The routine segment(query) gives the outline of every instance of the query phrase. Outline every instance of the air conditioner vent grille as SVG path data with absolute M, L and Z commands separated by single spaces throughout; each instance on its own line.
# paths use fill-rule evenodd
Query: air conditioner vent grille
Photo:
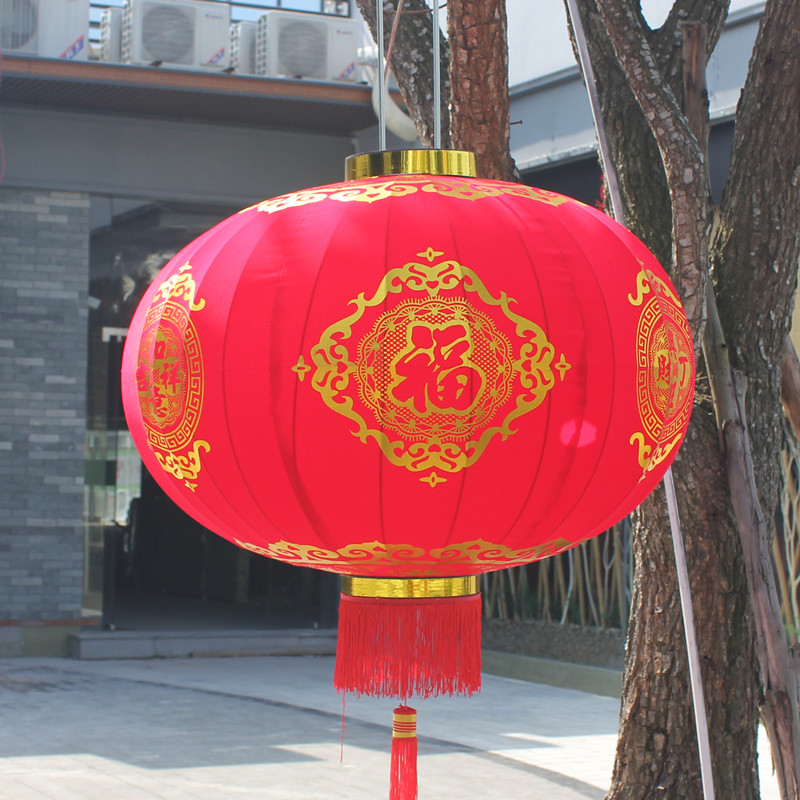
M 355 20 L 343 20 L 337 17 L 311 19 L 309 14 L 277 9 L 265 12 L 258 18 L 255 41 L 255 74 L 273 78 L 305 79 L 321 81 L 357 82 L 360 72 L 357 63 L 360 40 L 360 23 Z
M 279 45 L 279 62 L 281 71 L 288 76 L 294 77 L 315 76 L 324 75 L 325 68 L 327 63 L 327 50 L 328 32 L 325 26 L 302 21 L 291 21 L 281 25 L 278 39 Z
M 4 0 L 0 5 L 0 47 L 4 50 L 15 50 L 25 48 L 35 36 L 37 31 L 37 10 L 32 0 Z
M 141 40 L 143 49 L 153 60 L 169 64 L 192 64 L 194 59 L 195 27 L 194 8 L 153 5 L 143 14 Z

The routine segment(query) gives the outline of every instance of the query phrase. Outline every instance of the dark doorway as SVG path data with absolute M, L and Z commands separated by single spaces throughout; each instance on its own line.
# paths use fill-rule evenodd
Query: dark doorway
M 522 181 L 528 185 L 566 195 L 592 206 L 603 208 L 603 177 L 597 155 L 593 154 L 571 161 L 563 162 L 553 165 L 547 165 L 525 172 L 522 176 Z M 728 175 L 734 132 L 734 121 L 717 121 L 710 130 L 709 147 L 709 173 L 713 201 L 718 204 L 721 199 L 722 190 Z
M 176 506 L 143 468 L 130 439 L 122 411 L 119 377 L 125 334 L 138 301 L 161 267 L 188 242 L 237 209 L 100 198 L 93 200 L 94 223 L 91 242 L 87 435 L 86 605 L 101 614 L 106 628 L 151 629 L 231 629 L 333 627 L 339 584 L 336 576 L 285 564 L 244 551 L 200 525 Z
M 291 566 L 244 551 L 200 525 L 172 502 L 144 468 L 140 495 L 132 501 L 128 523 L 117 538 L 114 570 L 115 608 L 105 607 L 106 624 L 118 628 L 228 629 L 329 627 L 332 623 L 329 613 L 324 612 L 323 592 L 336 578 L 311 570 Z
M 596 156 L 592 156 L 552 166 L 543 167 L 524 173 L 522 179 L 525 184 L 550 191 L 554 191 L 576 199 L 588 205 L 597 206 L 602 204 L 602 173 Z

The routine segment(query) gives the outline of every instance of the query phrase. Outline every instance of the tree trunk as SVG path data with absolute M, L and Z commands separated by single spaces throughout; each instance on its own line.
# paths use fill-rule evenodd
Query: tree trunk
M 432 35 L 433 31 L 433 21 L 431 9 L 424 0 L 405 0 L 402 10 L 390 61 L 390 65 L 409 113 L 415 125 L 424 147 L 432 147 L 434 136 Z M 441 89 L 442 147 L 449 147 L 449 105 L 450 89 L 448 77 L 449 47 L 447 40 L 440 34 L 442 84 Z M 389 42 L 399 0 L 385 0 L 382 4 L 384 12 L 384 53 L 388 51 Z M 376 13 L 376 0 L 356 0 L 359 9 L 370 29 L 373 39 L 377 40 Z
M 729 345 L 733 366 L 748 375 L 748 410 L 758 485 L 764 511 L 771 518 L 777 508 L 780 482 L 777 459 L 782 433 L 781 378 L 796 289 L 800 240 L 797 233 L 800 210 L 800 134 L 800 3 L 773 0 L 767 4 L 747 82 L 737 110 L 737 122 L 730 174 L 721 204 L 720 221 L 712 255 L 718 277 L 718 298 L 721 320 Z
M 730 496 L 713 420 L 707 400 L 697 404 L 690 433 L 673 471 L 681 512 L 699 644 L 715 785 L 720 797 L 757 798 L 755 673 L 752 628 L 747 615 L 747 588 L 739 540 L 730 516 Z M 642 505 L 634 545 L 637 565 L 619 741 L 610 798 L 671 798 L 702 797 L 702 791 L 684 637 L 667 516 L 661 491 Z M 673 279 L 682 297 L 698 346 L 702 338 L 705 320 L 705 283 L 708 274 L 709 190 L 702 149 L 680 107 L 685 101 L 682 75 L 669 64 L 674 90 L 662 78 L 663 72 L 638 20 L 626 3 L 598 0 L 610 42 L 631 86 L 635 86 L 639 115 L 649 120 L 664 171 L 670 204 L 669 222 Z M 621 150 L 629 175 L 646 171 Z M 705 110 L 694 108 L 698 120 Z
M 773 737 L 785 797 L 796 797 L 796 744 L 786 672 L 785 644 L 775 632 L 774 586 L 764 565 L 768 531 L 754 495 L 747 507 L 748 466 L 729 450 L 726 464 L 714 428 L 704 425 L 710 418 L 701 376 L 699 408 L 706 408 L 706 416 L 695 414 L 692 429 L 675 467 L 677 486 L 696 495 L 681 498 L 700 643 L 704 649 L 703 670 L 711 732 L 715 779 L 719 797 L 758 797 L 755 764 L 755 700 L 753 627 L 745 615 L 747 590 L 742 576 L 748 573 L 762 645 L 760 662 L 773 670 L 774 694 L 767 694 L 769 721 L 778 716 L 783 734 Z M 648 192 L 635 178 L 663 170 L 670 198 L 673 277 L 685 301 L 698 343 L 705 323 L 703 282 L 708 274 L 707 206 L 699 180 L 705 169 L 702 148 L 681 111 L 684 101 L 670 41 L 676 32 L 669 21 L 682 17 L 711 25 L 711 42 L 715 41 L 724 13 L 717 4 L 677 2 L 662 30 L 648 31 L 635 3 L 620 0 L 581 0 L 583 14 L 592 26 L 593 61 L 616 60 L 621 66 L 641 112 L 624 100 L 625 87 L 615 82 L 613 94 L 606 89 L 606 119 L 611 127 L 652 128 L 662 161 L 648 164 L 640 158 L 647 148 L 627 152 L 618 140 L 614 156 L 637 217 L 647 205 Z M 668 549 L 657 531 L 665 529 L 663 517 L 650 500 L 643 506 L 643 523 L 636 545 L 637 561 L 636 590 L 623 701 L 623 717 L 611 797 L 635 798 L 700 796 L 695 749 L 676 724 L 675 712 L 689 700 L 678 681 L 669 686 L 658 666 L 660 645 L 684 649 L 674 628 L 659 621 L 649 598 L 663 594 L 664 576 L 644 565 L 662 567 Z M 775 294 L 775 302 L 753 303 L 752 261 L 732 282 L 732 294 L 739 293 L 741 302 L 733 313 L 749 340 L 758 339 L 761 376 L 768 361 L 769 380 L 761 379 L 764 421 L 755 427 L 758 454 L 756 472 L 762 480 L 762 501 L 772 502 L 778 483 L 778 446 L 757 428 L 772 427 L 779 405 L 779 377 L 783 353 L 771 348 L 774 339 L 784 339 L 794 288 L 797 207 L 795 202 L 775 236 L 795 258 L 785 265 L 792 278 L 766 258 L 756 269 L 772 269 L 780 278 L 765 282 Z M 745 94 L 770 108 L 774 99 L 800 113 L 800 105 L 774 73 L 799 84 L 791 66 L 798 61 L 797 48 L 788 53 L 798 5 L 776 2 L 768 5 L 764 17 L 779 16 L 784 30 L 761 35 Z M 749 159 L 732 163 L 730 186 L 762 179 L 756 150 L 771 150 L 757 133 L 743 133 L 740 119 L 737 137 L 752 143 Z M 758 224 L 740 210 L 730 214 L 730 228 L 748 243 L 751 256 L 763 249 Z M 798 162 L 796 142 L 776 141 L 785 183 Z M 692 552 L 702 552 L 715 579 L 699 580 Z M 729 517 L 733 488 L 738 527 L 747 550 L 745 559 Z M 642 692 L 660 699 L 648 714 L 637 713 Z M 784 111 L 781 135 L 795 137 L 798 122 Z M 727 468 L 729 474 L 711 491 L 713 475 Z M 728 449 L 733 446 L 732 427 L 721 431 Z M 740 202 L 747 208 L 756 187 L 749 186 Z M 661 249 L 666 235 L 655 236 L 639 230 Z M 761 60 L 771 78 L 756 80 Z M 729 654 L 727 659 L 707 658 L 718 652 Z M 752 336 L 762 327 L 769 332 L 765 337 Z M 729 592 L 739 596 L 731 609 Z M 774 118 L 759 116 L 774 128 Z M 663 757 L 653 758 L 663 744 Z
M 477 158 L 479 176 L 499 180 L 516 180 L 514 163 L 510 155 L 507 29 L 505 0 L 451 0 L 448 4 L 448 36 L 451 46 L 450 73 L 451 101 L 451 135 L 453 148 L 473 151 Z
M 712 411 L 708 400 L 696 406 L 690 431 L 673 468 L 686 545 L 710 733 L 716 795 L 719 800 L 756 800 L 758 785 L 755 727 L 756 709 L 756 674 L 752 631 L 740 545 L 730 515 L 730 499 Z M 635 519 L 634 550 L 636 565 L 617 753 L 608 800 L 684 800 L 703 797 L 702 792 L 686 652 L 667 511 L 662 487 L 640 507 Z
M 721 323 L 727 335 L 731 362 L 748 380 L 747 409 L 754 475 L 763 514 L 748 523 L 764 532 L 749 542 L 753 605 L 757 624 L 763 695 L 762 714 L 772 747 L 783 798 L 800 798 L 800 726 L 796 683 L 787 649 L 769 551 L 779 504 L 780 468 L 778 459 L 783 433 L 781 386 L 786 354 L 786 343 L 794 302 L 800 246 L 797 230 L 800 211 L 800 77 L 800 3 L 770 0 L 765 7 L 749 73 L 739 104 L 730 175 L 723 198 L 718 231 L 713 253 L 719 281 L 718 292 Z M 744 492 L 736 492 L 733 499 L 741 501 Z

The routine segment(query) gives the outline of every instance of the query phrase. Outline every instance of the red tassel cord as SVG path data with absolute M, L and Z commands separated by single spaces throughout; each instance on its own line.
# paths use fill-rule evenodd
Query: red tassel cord
M 361 695 L 405 698 L 413 696 L 428 697 L 444 694 L 473 694 L 481 689 L 481 603 L 479 594 L 458 597 L 407 599 L 358 597 L 342 594 L 339 613 L 339 628 L 334 683 L 337 690 Z
M 389 800 L 417 800 L 418 794 L 417 767 L 417 757 L 416 710 L 406 706 L 399 706 L 394 710 L 393 723 L 391 757 L 391 775 Z

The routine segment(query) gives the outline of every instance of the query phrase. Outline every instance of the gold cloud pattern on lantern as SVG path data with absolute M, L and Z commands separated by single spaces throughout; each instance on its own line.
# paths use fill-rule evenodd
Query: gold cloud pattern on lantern
M 448 198 L 475 202 L 490 197 L 509 195 L 555 206 L 579 202 L 562 195 L 522 184 L 505 184 L 493 181 L 469 180 L 452 180 L 445 176 L 432 177 L 428 175 L 402 175 L 390 180 L 373 181 L 366 179 L 296 192 L 269 199 L 243 210 L 247 211 L 255 207 L 259 212 L 272 213 L 289 208 L 313 204 L 325 201 L 371 203 L 387 199 L 411 195 L 421 192 L 440 195 Z
M 335 550 L 317 546 L 280 541 L 261 546 L 236 538 L 234 543 L 245 550 L 299 566 L 308 566 L 339 574 L 368 576 L 381 575 L 388 565 L 406 564 L 406 577 L 459 575 L 459 568 L 469 567 L 469 573 L 482 573 L 528 563 L 555 555 L 579 545 L 582 541 L 569 541 L 561 537 L 531 547 L 516 549 L 482 540 L 475 540 L 429 549 L 407 544 L 389 544 L 376 541 L 351 544 Z

